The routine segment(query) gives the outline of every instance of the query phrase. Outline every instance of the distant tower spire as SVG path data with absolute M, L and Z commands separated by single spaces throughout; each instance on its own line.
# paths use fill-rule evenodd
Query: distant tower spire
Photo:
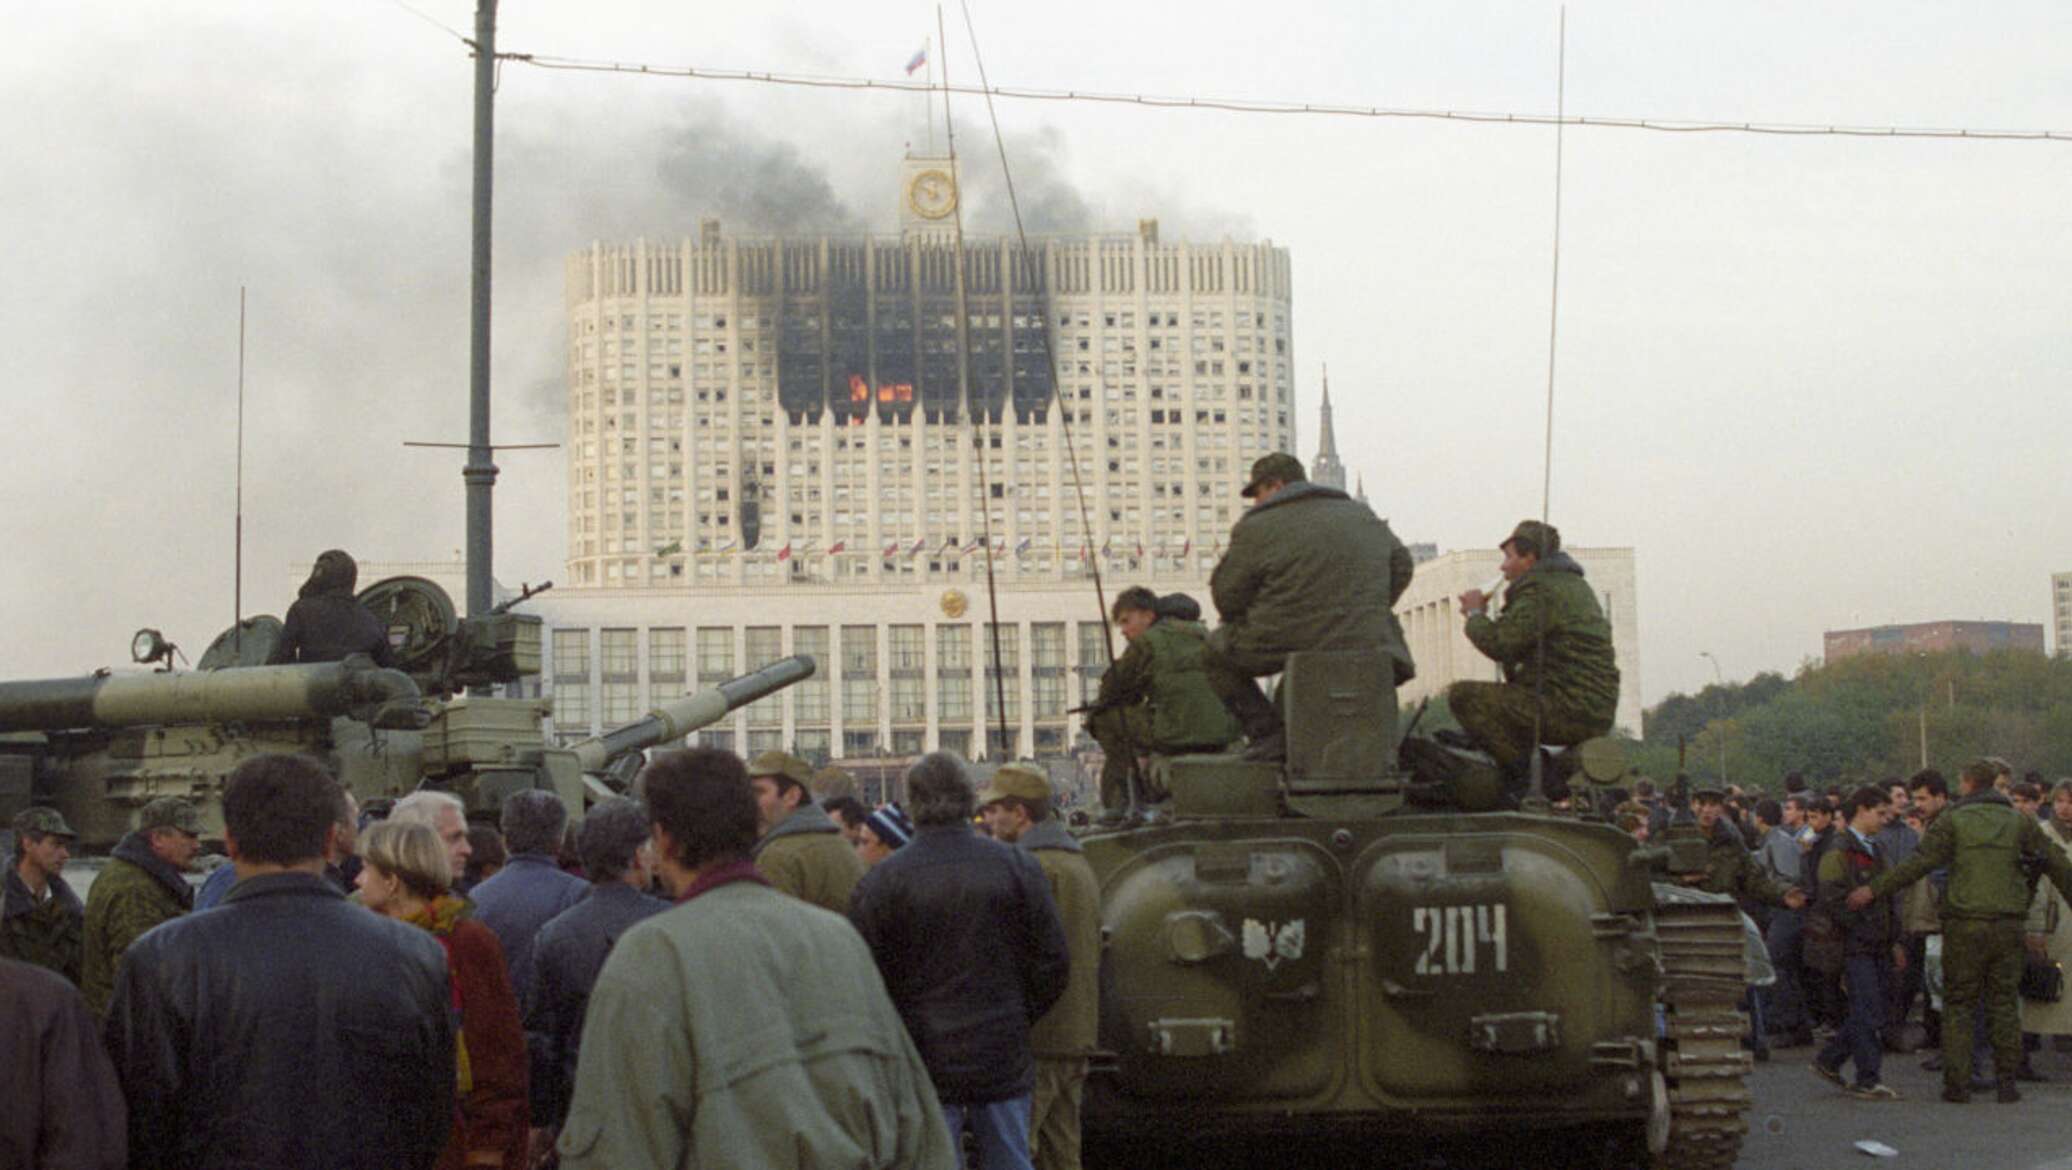
M 1364 491 L 1364 477 L 1362 473 L 1357 479 L 1357 486 L 1356 497 L 1357 501 L 1363 504 L 1369 503 Z
M 1345 469 L 1336 448 L 1328 381 L 1328 365 L 1323 366 L 1323 386 L 1320 413 L 1320 431 L 1319 448 L 1310 468 L 1310 481 L 1342 490 L 1346 487 Z

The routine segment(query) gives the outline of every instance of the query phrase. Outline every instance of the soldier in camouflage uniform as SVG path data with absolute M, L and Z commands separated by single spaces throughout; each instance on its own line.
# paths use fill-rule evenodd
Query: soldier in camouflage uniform
M 847 914 L 851 893 L 866 869 L 839 824 L 812 800 L 808 788 L 812 780 L 812 769 L 804 760 L 780 751 L 759 753 L 748 767 L 758 806 L 762 835 L 751 855 L 761 875 L 780 891 L 839 914 Z
M 56 809 L 29 808 L 14 818 L 15 853 L 10 859 L 0 900 L 0 958 L 16 959 L 43 967 L 78 985 L 82 977 L 83 905 L 61 874 L 75 834 Z
M 1101 922 L 1099 883 L 1077 842 L 1053 813 L 1053 790 L 1047 775 L 1029 766 L 1010 764 L 998 769 L 978 798 L 982 813 L 996 840 L 1030 851 L 1042 868 L 1065 930 L 1070 965 L 1065 993 L 1031 1028 L 1030 1042 L 1037 1063 L 1030 1118 L 1033 1170 L 1081 1170 L 1081 1111 L 1090 1055 L 1097 1049 Z
M 122 955 L 144 932 L 191 911 L 195 891 L 183 877 L 199 850 L 202 824 L 195 806 L 178 797 L 161 797 L 143 805 L 136 829 L 123 837 L 112 852 L 111 860 L 91 886 L 84 913 L 83 970 L 82 988 L 90 1010 L 105 1015 Z
M 1961 774 L 1962 796 L 1932 822 L 1913 856 L 1849 895 L 1851 910 L 1897 892 L 1936 869 L 1948 866 L 1949 876 L 1941 906 L 1945 1000 L 1941 1031 L 1945 1101 L 1968 1101 L 1974 1010 L 1983 997 L 1988 1032 L 1992 1041 L 2000 1102 L 2019 1101 L 2016 1079 L 2022 1062 L 2018 990 L 2023 964 L 2025 920 L 2031 897 L 2025 867 L 2039 869 L 2066 895 L 2072 898 L 2072 861 L 2052 843 L 2034 818 L 2021 814 L 1994 785 L 1995 767 L 1982 759 L 1966 766 Z
M 1116 819 L 1128 803 L 1127 784 L 1135 755 L 1143 753 L 1219 752 L 1238 737 L 1239 728 L 1209 686 L 1202 664 L 1208 632 L 1201 623 L 1160 614 L 1160 599 L 1148 589 L 1137 585 L 1121 592 L 1112 608 L 1112 618 L 1129 643 L 1124 653 L 1103 676 L 1088 730 L 1103 749 L 1105 759 L 1099 780 L 1105 819 Z
M 1799 909 L 1807 902 L 1803 890 L 1777 882 L 1756 861 L 1724 815 L 1726 794 L 1717 787 L 1699 787 L 1693 794 L 1697 828 L 1707 841 L 1707 864 L 1704 873 L 1682 875 L 1683 884 L 1712 893 L 1724 894 L 1762 904 Z
M 1609 623 L 1579 564 L 1561 550 L 1557 528 L 1526 519 L 1502 542 L 1502 572 L 1507 581 L 1502 615 L 1492 620 L 1486 612 L 1490 598 L 1474 588 L 1459 595 L 1469 642 L 1502 667 L 1504 682 L 1459 681 L 1447 690 L 1449 708 L 1462 727 L 1511 774 L 1521 773 L 1533 745 L 1574 745 L 1612 730 L 1620 686 Z

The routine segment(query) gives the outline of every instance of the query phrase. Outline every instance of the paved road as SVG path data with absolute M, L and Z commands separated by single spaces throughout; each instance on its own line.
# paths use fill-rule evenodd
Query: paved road
M 2023 1084 L 2024 1101 L 2002 1106 L 1988 1090 L 1961 1107 L 1940 1101 L 1940 1074 L 1921 1071 L 1918 1056 L 1887 1055 L 1883 1077 L 1903 1094 L 1902 1101 L 1874 1103 L 1850 1099 L 1809 1071 L 1811 1047 L 1778 1052 L 1770 1064 L 1757 1066 L 1750 1133 L 1737 1166 L 1743 1170 L 1832 1170 L 1851 1167 L 1879 1170 L 2072 1170 L 2072 1057 L 2047 1050 L 2036 1056 L 2037 1068 L 2054 1078 L 2052 1084 Z M 1861 1139 L 1876 1140 L 1900 1151 L 1895 1158 L 1870 1157 L 1852 1148 Z

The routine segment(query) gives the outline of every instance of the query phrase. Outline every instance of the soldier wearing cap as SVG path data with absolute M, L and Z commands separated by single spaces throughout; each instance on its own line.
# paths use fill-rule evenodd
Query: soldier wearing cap
M 1031 852 L 1042 869 L 1063 923 L 1070 962 L 1068 981 L 1063 995 L 1033 1026 L 1029 1040 L 1037 1063 L 1030 1119 L 1030 1142 L 1035 1170 L 1078 1170 L 1080 1163 L 1080 1115 L 1089 1054 L 1096 1048 L 1101 918 L 1099 884 L 1078 843 L 1054 816 L 1052 787 L 1045 773 L 1027 765 L 1011 764 L 999 768 L 979 797 L 981 811 L 995 839 Z
M 1252 759 L 1282 760 L 1287 752 L 1280 714 L 1253 680 L 1280 672 L 1292 652 L 1377 649 L 1391 657 L 1398 686 L 1414 675 L 1413 661 L 1391 607 L 1411 582 L 1415 562 L 1384 521 L 1342 491 L 1308 482 L 1300 461 L 1279 451 L 1256 460 L 1242 495 L 1255 503 L 1233 527 L 1228 550 L 1211 576 L 1211 593 L 1222 623 L 1210 636 L 1203 664 L 1210 684 L 1250 741 L 1245 754 Z
M 1776 881 L 1757 863 L 1729 818 L 1723 816 L 1727 795 L 1719 785 L 1705 785 L 1694 789 L 1692 800 L 1697 829 L 1707 842 L 1707 867 L 1703 873 L 1683 875 L 1683 883 L 1702 890 L 1796 910 L 1805 906 L 1805 893 L 1798 888 Z
M 847 797 L 854 799 L 857 795 L 857 786 L 853 777 L 845 769 L 829 764 L 812 772 L 810 788 L 813 800 L 823 803 L 834 798 Z
M 1502 615 L 1493 619 L 1487 613 L 1490 597 L 1472 588 L 1457 598 L 1466 617 L 1465 634 L 1473 645 L 1502 668 L 1504 682 L 1460 681 L 1447 690 L 1448 707 L 1463 729 L 1515 777 L 1522 775 L 1533 745 L 1575 745 L 1612 730 L 1620 682 L 1609 625 L 1594 590 L 1585 582 L 1582 567 L 1561 549 L 1558 529 L 1538 521 L 1524 520 L 1500 544 L 1505 589 Z
M 808 790 L 814 774 L 807 762 L 782 751 L 766 751 L 753 758 L 748 769 L 758 808 L 760 839 L 751 854 L 760 873 L 777 889 L 833 912 L 846 914 L 854 887 L 865 869 L 837 823 L 811 799 Z
M 61 875 L 75 834 L 57 809 L 30 808 L 17 815 L 12 823 L 16 849 L 9 862 L 0 899 L 0 958 L 16 959 L 48 969 L 77 985 L 82 977 L 83 904 Z
M 91 885 L 84 913 L 83 972 L 82 989 L 89 1007 L 97 1014 L 105 1014 L 122 955 L 135 940 L 156 926 L 190 912 L 195 892 L 183 876 L 200 850 L 201 818 L 192 804 L 178 797 L 159 797 L 142 806 L 136 828 L 118 842 L 105 869 Z

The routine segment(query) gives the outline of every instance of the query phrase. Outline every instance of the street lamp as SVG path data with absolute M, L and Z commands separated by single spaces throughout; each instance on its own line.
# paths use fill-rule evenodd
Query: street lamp
M 1727 766 L 1727 747 L 1724 726 L 1720 734 L 1720 784 L 1723 791 L 1728 783 Z M 1699 656 L 1710 661 L 1715 673 L 1716 683 L 1724 690 L 1723 672 L 1716 657 L 1711 651 L 1701 651 Z

